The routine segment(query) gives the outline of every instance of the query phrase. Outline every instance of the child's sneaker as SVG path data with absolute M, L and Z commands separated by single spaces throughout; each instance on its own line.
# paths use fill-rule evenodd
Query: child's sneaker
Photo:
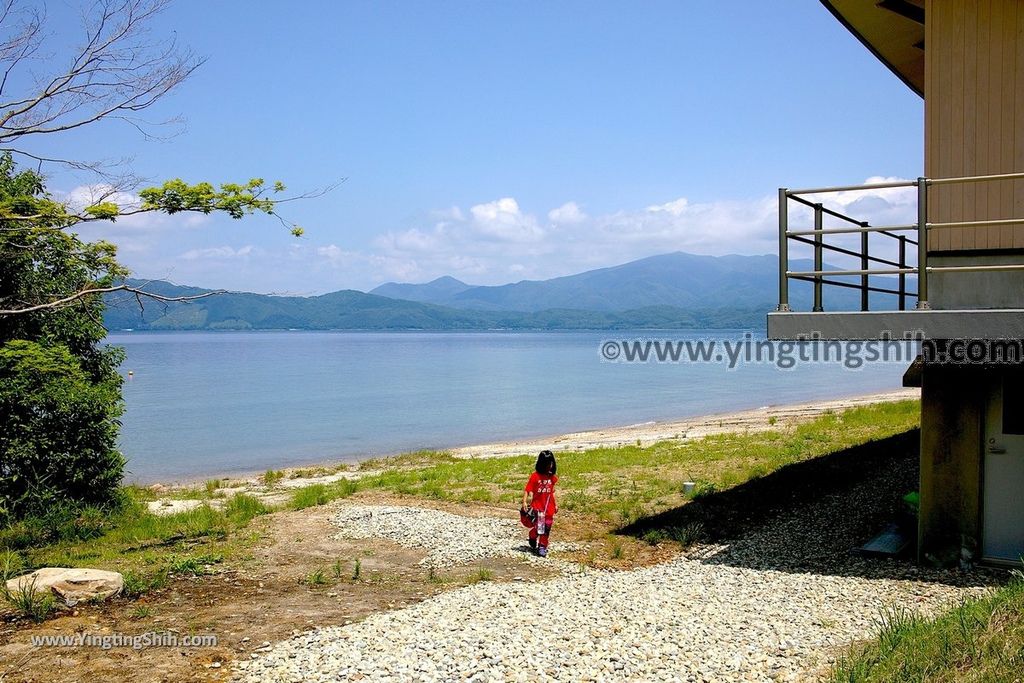
M 532 538 L 531 538 L 527 540 L 531 549 L 532 550 L 536 550 L 537 546 L 537 540 Z
M 546 557 L 547 555 L 547 548 L 543 546 L 542 546 L 537 549 L 537 552 L 538 556 L 542 557 Z

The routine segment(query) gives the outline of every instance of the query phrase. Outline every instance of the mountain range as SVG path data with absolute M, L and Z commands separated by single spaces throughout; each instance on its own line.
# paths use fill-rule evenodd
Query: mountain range
M 438 330 L 521 329 L 629 329 L 764 328 L 765 314 L 777 304 L 777 256 L 703 256 L 676 252 L 564 277 L 496 286 L 474 286 L 446 276 L 424 284 L 386 283 L 367 293 L 349 289 L 311 297 L 278 296 L 249 293 L 222 293 L 188 302 L 161 302 L 144 299 L 141 309 L 134 295 L 108 293 L 104 321 L 109 330 L 327 329 L 413 329 Z M 163 296 L 190 296 L 212 291 L 158 281 L 132 280 L 129 284 Z M 831 309 L 857 310 L 860 294 L 853 289 L 827 287 L 825 304 Z M 791 301 L 809 304 L 811 284 L 798 282 L 791 284 Z M 810 269 L 810 262 L 791 261 L 791 269 Z

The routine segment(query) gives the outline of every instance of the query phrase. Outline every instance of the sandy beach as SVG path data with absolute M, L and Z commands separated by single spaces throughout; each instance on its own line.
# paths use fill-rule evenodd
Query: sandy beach
M 541 438 L 468 446 L 451 449 L 454 456 L 468 458 L 500 457 L 539 452 L 545 448 L 558 452 L 581 450 L 607 446 L 617 446 L 639 442 L 644 446 L 663 440 L 682 438 L 698 438 L 715 434 L 748 431 L 759 431 L 810 420 L 828 411 L 841 411 L 849 408 L 883 402 L 917 399 L 920 395 L 919 389 L 911 388 L 892 391 L 795 404 L 765 406 L 750 410 L 728 412 L 664 422 L 651 422 L 571 433 Z

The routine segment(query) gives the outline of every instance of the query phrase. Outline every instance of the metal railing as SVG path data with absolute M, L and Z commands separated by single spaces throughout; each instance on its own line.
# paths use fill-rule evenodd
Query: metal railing
M 786 188 L 779 188 L 779 312 L 789 312 L 789 287 L 790 279 L 813 282 L 813 312 L 824 311 L 822 299 L 824 285 L 858 289 L 861 294 L 860 309 L 869 311 L 869 292 L 897 295 L 899 310 L 905 310 L 908 297 L 916 297 L 915 309 L 928 309 L 928 274 L 939 272 L 968 272 L 1024 270 L 1024 263 L 1012 264 L 950 266 L 928 266 L 928 235 L 930 230 L 969 227 L 991 227 L 1024 224 L 1024 218 L 945 222 L 928 222 L 928 189 L 932 186 L 1010 180 L 1024 180 L 1024 173 L 1004 174 L 935 179 L 919 178 L 915 181 L 898 181 L 868 184 L 791 190 Z M 916 187 L 917 201 L 917 222 L 908 224 L 874 226 L 827 207 L 823 203 L 809 200 L 805 195 L 824 195 L 845 192 Z M 813 269 L 809 271 L 793 271 L 789 269 L 789 241 L 811 245 L 813 249 Z M 813 213 L 813 228 L 789 229 L 790 201 L 809 207 Z M 859 259 L 859 268 L 823 270 L 825 250 Z M 870 253 L 870 235 L 879 235 L 896 241 L 896 257 L 884 258 Z M 824 242 L 827 235 L 860 235 L 859 250 Z M 871 276 L 892 276 L 897 276 L 895 288 L 872 285 Z M 846 227 L 824 228 L 825 216 L 840 220 Z M 917 290 L 912 292 L 907 290 L 907 275 L 917 276 Z M 827 279 L 831 277 L 860 276 L 859 283 Z M 911 264 L 907 261 L 908 247 L 916 247 L 916 262 Z

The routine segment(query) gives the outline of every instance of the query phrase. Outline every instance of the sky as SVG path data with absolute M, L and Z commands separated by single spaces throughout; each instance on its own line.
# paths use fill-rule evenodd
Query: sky
M 82 236 L 116 242 L 121 259 L 138 276 L 212 288 L 301 295 L 374 287 L 386 281 L 424 282 L 446 274 L 477 285 L 562 276 L 666 252 L 763 254 L 777 251 L 777 188 L 852 184 L 879 178 L 915 178 L 923 172 L 923 102 L 881 64 L 815 0 L 700 2 L 689 0 L 622 2 L 343 1 L 265 2 L 177 0 L 152 24 L 153 39 L 171 37 L 207 60 L 185 83 L 145 114 L 153 122 L 180 115 L 186 122 L 161 140 L 147 139 L 131 127 L 111 121 L 25 143 L 30 152 L 87 160 L 121 158 L 153 184 L 179 177 L 188 181 L 235 182 L 254 177 L 283 181 L 297 195 L 344 180 L 326 195 L 284 205 L 280 213 L 306 230 L 301 239 L 268 217 L 142 216 L 83 228 Z M 74 0 L 62 0 L 46 7 L 53 65 L 61 62 L 61 51 L 82 41 Z M 890 192 L 847 200 L 874 216 L 903 216 L 908 206 L 906 193 Z M 84 195 L 97 179 L 48 167 L 49 190 L 71 201 Z

